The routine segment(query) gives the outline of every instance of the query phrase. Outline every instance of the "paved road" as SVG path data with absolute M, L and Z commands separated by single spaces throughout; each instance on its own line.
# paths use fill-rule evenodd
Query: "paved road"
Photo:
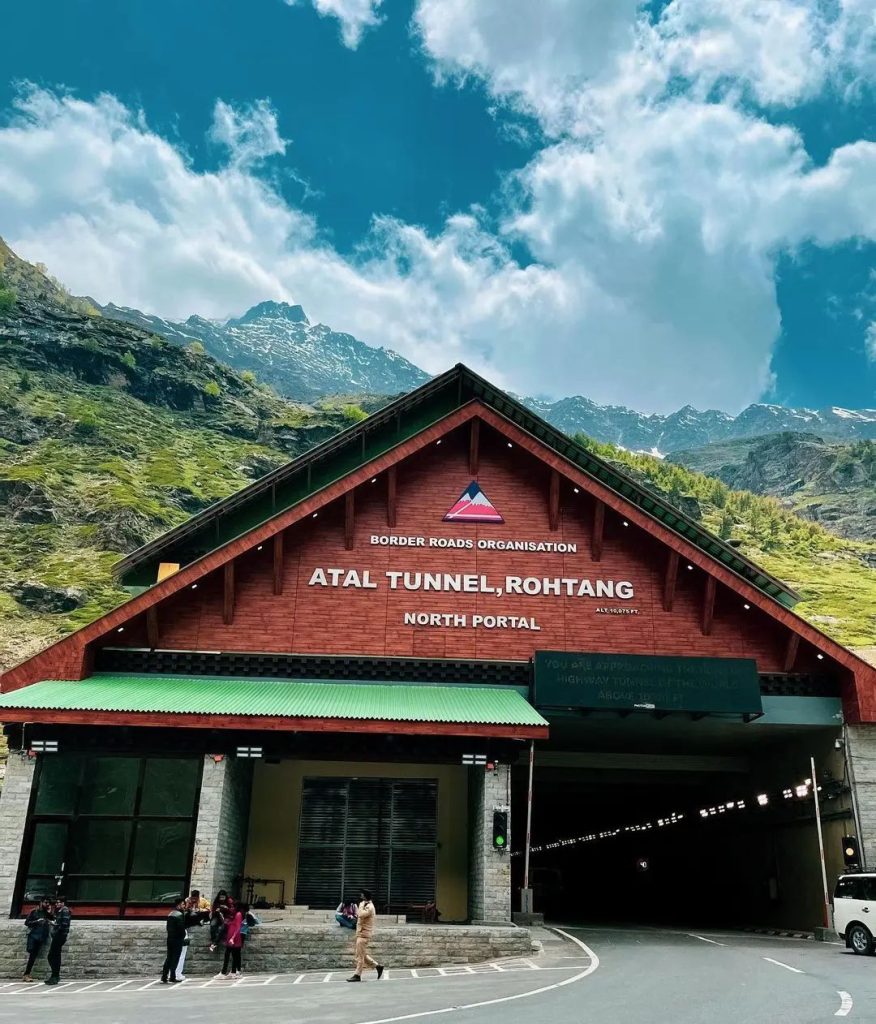
M 651 929 L 568 927 L 568 939 L 545 934 L 545 954 L 537 959 L 502 961 L 474 968 L 390 969 L 382 981 L 349 987 L 342 971 L 245 978 L 236 984 L 195 978 L 173 988 L 142 980 L 66 981 L 56 988 L 0 982 L 0 1019 L 27 1024 L 114 1024 L 148 1018 L 171 1019 L 177 1024 L 231 1024 L 253 1017 L 293 1024 L 388 1024 L 416 1020 L 466 1024 L 581 1024 L 615 1024 L 773 1024 L 778 1021 L 800 1024 L 825 1024 L 837 1020 L 876 1022 L 876 958 L 856 958 L 839 946 L 808 941 L 711 932 L 690 933 Z

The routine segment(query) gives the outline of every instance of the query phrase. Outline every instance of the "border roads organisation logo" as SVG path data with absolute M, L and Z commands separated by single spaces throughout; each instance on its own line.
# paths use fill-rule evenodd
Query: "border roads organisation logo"
M 504 523 L 504 519 L 487 497 L 477 482 L 472 481 L 445 515 L 442 521 L 456 521 L 480 523 Z

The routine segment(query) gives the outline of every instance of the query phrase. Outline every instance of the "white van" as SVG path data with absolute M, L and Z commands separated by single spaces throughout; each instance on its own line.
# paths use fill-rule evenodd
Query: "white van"
M 862 955 L 873 955 L 876 948 L 874 941 L 874 931 L 876 931 L 876 873 L 858 873 L 843 875 L 838 879 L 833 897 L 834 919 L 834 926 L 840 937 L 854 953 Z

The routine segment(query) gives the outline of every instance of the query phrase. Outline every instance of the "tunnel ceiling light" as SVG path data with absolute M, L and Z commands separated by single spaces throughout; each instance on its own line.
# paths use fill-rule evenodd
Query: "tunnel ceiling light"
M 627 520 L 623 520 L 622 523 L 623 527 L 627 527 L 629 526 L 629 522 Z
M 440 445 L 442 443 L 442 439 L 438 439 L 436 442 L 436 445 Z
M 799 784 L 795 789 L 796 796 L 799 798 L 803 798 L 808 796 L 809 790 L 808 786 L 805 784 Z
M 119 633 L 123 632 L 125 627 L 124 626 L 120 626 L 119 628 L 118 626 L 117 632 Z
M 692 564 L 687 564 L 687 570 L 692 571 L 694 567 Z
M 819 652 L 817 655 L 817 659 L 819 660 L 823 660 L 824 659 L 824 655 L 823 654 Z
M 257 551 L 259 551 L 263 550 L 263 545 L 259 545 L 258 544 Z
M 192 584 L 191 589 L 194 590 L 198 588 L 198 584 L 197 583 L 193 583 L 195 584 Z
M 762 794 L 757 795 L 757 803 L 761 806 L 767 806 L 769 802 L 769 798 L 767 794 Z
M 373 484 L 376 483 L 377 479 L 377 477 L 373 477 L 370 482 Z
M 743 606 L 744 610 L 750 610 L 750 604 L 746 603 L 744 603 Z
M 314 512 L 312 515 L 312 518 L 317 518 L 319 513 L 318 512 Z
M 580 493 L 580 491 L 578 487 L 574 487 L 572 491 L 576 494 Z
M 513 448 L 513 444 L 511 442 L 507 442 L 507 447 L 509 448 Z

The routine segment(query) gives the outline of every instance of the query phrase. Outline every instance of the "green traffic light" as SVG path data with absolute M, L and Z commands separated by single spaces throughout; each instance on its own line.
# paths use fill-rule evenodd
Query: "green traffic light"
M 502 846 L 505 844 L 505 840 L 503 836 L 498 836 L 495 838 L 495 842 L 497 846 Z

